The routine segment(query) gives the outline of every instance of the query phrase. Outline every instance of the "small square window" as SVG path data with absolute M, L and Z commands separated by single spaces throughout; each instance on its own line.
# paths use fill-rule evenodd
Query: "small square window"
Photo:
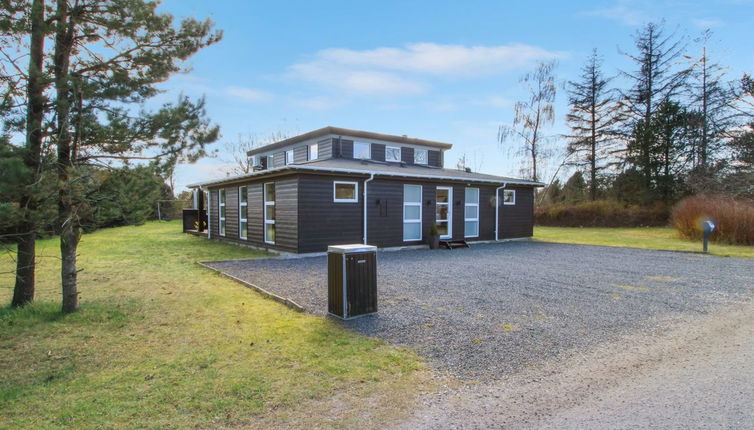
M 514 190 L 503 190 L 503 204 L 506 205 L 515 205 L 516 203 L 516 191 Z
M 354 203 L 358 202 L 358 182 L 346 182 L 334 181 L 333 186 L 333 190 L 334 202 L 345 203 Z
M 353 159 L 371 159 L 371 146 L 369 143 L 361 142 L 353 142 Z
M 400 162 L 401 160 L 401 148 L 399 147 L 387 146 L 385 150 L 385 161 L 390 162 Z
M 416 149 L 414 153 L 414 163 L 417 164 L 422 164 L 424 165 L 428 164 L 428 151 L 425 149 Z
M 287 150 L 285 153 L 285 165 L 293 164 L 294 160 L 294 151 L 292 148 L 291 150 Z

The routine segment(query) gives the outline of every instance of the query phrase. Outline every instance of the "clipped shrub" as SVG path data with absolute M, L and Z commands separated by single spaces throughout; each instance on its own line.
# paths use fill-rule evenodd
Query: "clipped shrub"
M 535 224 L 546 226 L 575 227 L 629 227 L 664 226 L 668 224 L 670 210 L 668 206 L 660 203 L 650 206 L 643 206 L 631 205 L 615 201 L 604 200 L 590 201 L 573 204 L 556 204 L 544 206 L 540 206 L 535 209 Z
M 728 196 L 712 195 L 698 195 L 683 199 L 674 207 L 671 218 L 672 224 L 684 238 L 698 240 L 702 238 L 702 230 L 701 223 L 708 219 L 712 220 L 716 227 L 710 239 L 717 242 L 733 244 L 754 245 L 754 202 L 747 200 L 738 200 Z

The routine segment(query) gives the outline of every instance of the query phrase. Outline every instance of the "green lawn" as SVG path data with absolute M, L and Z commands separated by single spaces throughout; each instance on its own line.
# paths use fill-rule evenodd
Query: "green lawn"
M 142 226 L 107 229 L 83 236 L 80 248 L 80 312 L 66 316 L 59 314 L 58 240 L 40 240 L 37 303 L 21 310 L 0 309 L 0 428 L 187 428 L 276 427 L 286 423 L 294 427 L 379 425 L 401 417 L 413 403 L 418 389 L 433 386 L 419 358 L 412 352 L 349 332 L 331 320 L 295 312 L 193 263 L 198 260 L 224 259 L 261 256 L 261 252 L 213 242 L 180 233 L 180 222 L 152 222 Z M 12 255 L 0 255 L 0 301 L 9 303 L 12 292 Z
M 691 241 L 680 238 L 674 229 L 658 227 L 650 228 L 584 228 L 536 226 L 534 230 L 534 239 L 539 241 L 595 245 L 631 247 L 650 249 L 686 251 L 701 251 L 702 247 L 701 241 Z M 712 255 L 746 258 L 754 258 L 754 247 L 709 243 L 709 250 Z

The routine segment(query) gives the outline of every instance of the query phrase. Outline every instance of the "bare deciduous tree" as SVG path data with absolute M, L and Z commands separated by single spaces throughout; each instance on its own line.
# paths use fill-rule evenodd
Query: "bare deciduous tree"
M 519 81 L 527 91 L 528 99 L 516 102 L 514 109 L 514 118 L 511 126 L 501 125 L 498 131 L 498 141 L 502 145 L 512 140 L 514 144 L 520 144 L 515 153 L 519 156 L 523 156 L 529 166 L 524 167 L 529 173 L 529 177 L 536 182 L 539 178 L 539 164 L 550 156 L 552 152 L 548 146 L 549 137 L 545 133 L 545 128 L 554 123 L 554 103 L 557 91 L 554 73 L 555 61 L 539 63 L 535 70 L 524 75 Z

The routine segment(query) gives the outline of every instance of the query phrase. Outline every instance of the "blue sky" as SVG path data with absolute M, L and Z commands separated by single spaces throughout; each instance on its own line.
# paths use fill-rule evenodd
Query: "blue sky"
M 632 66 L 618 50 L 633 52 L 632 36 L 643 23 L 665 19 L 667 30 L 687 39 L 690 54 L 698 52 L 693 40 L 705 27 L 714 30 L 712 56 L 728 68 L 729 78 L 738 78 L 744 71 L 754 72 L 753 40 L 754 0 L 684 1 L 570 1 L 526 2 L 479 1 L 459 2 L 417 1 L 358 2 L 354 1 L 291 1 L 269 2 L 245 1 L 166 0 L 160 9 L 179 17 L 211 18 L 224 33 L 224 40 L 189 59 L 190 73 L 173 77 L 165 86 L 169 98 L 180 92 L 195 96 L 206 95 L 209 116 L 221 126 L 223 138 L 214 145 L 220 155 L 176 169 L 177 191 L 190 182 L 225 176 L 232 162 L 228 148 L 239 134 L 253 134 L 261 138 L 278 131 L 294 134 L 330 125 L 451 142 L 455 147 L 446 155 L 446 167 L 452 167 L 463 153 L 472 168 L 487 173 L 518 176 L 519 162 L 514 153 L 503 148 L 495 141 L 499 124 L 512 122 L 513 104 L 522 94 L 517 79 L 541 60 L 558 59 L 557 75 L 560 81 L 574 80 L 587 55 L 595 48 L 604 56 L 604 69 L 609 75 Z M 566 93 L 561 89 L 556 105 L 556 123 L 549 131 L 554 135 L 565 132 Z M 554 141 L 557 148 L 563 145 L 562 139 Z

